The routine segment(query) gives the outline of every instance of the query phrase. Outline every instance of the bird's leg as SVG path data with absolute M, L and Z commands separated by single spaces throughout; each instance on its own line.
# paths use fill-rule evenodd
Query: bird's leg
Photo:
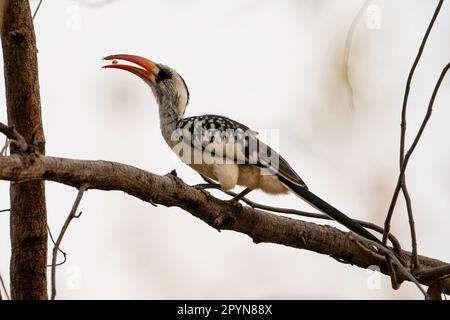
M 234 195 L 235 196 L 231 199 L 229 201 L 236 204 L 241 200 L 249 193 L 254 189 L 247 188 L 240 193 L 236 195 L 235 195 L 231 192 L 223 191 L 226 193 L 230 195 Z M 200 173 L 199 173 L 202 178 L 208 183 L 204 185 L 214 185 L 214 188 L 221 189 L 220 184 L 214 183 L 215 182 L 211 179 Z
M 230 200 L 228 201 L 235 203 L 237 203 L 248 194 L 252 191 L 254 190 L 250 188 L 247 188 L 235 196 Z
M 194 187 L 200 189 L 204 190 L 207 189 L 221 189 L 220 184 L 219 184 L 215 182 L 211 179 L 200 173 L 199 174 L 206 183 L 194 185 Z
M 221 189 L 221 188 L 220 184 L 212 182 L 210 183 L 206 183 L 198 184 L 194 185 L 195 188 L 204 190 L 205 189 Z

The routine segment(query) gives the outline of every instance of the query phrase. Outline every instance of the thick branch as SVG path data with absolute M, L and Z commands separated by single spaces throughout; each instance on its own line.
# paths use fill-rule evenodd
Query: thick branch
M 443 277 L 447 277 L 450 273 L 450 265 L 446 264 L 448 265 L 444 265 L 433 268 L 431 268 L 424 270 L 419 270 L 416 275 L 419 279 L 426 280 L 430 280 L 437 279 Z
M 335 228 L 276 215 L 252 208 L 236 206 L 229 202 L 215 198 L 208 193 L 185 184 L 182 180 L 170 174 L 161 176 L 127 165 L 105 161 L 96 161 L 78 160 L 32 155 L 13 155 L 6 157 L 0 157 L 0 180 L 27 181 L 38 179 L 53 181 L 79 188 L 83 185 L 88 184 L 90 189 L 109 190 L 117 190 L 125 192 L 144 201 L 157 203 L 166 206 L 177 206 L 189 212 L 209 225 L 217 229 L 231 230 L 246 234 L 252 238 L 255 243 L 275 243 L 328 255 L 341 262 L 355 265 L 364 268 L 377 264 L 386 275 L 385 263 L 375 256 L 370 254 L 343 232 Z M 419 261 L 424 269 L 440 267 L 446 263 L 426 257 L 419 256 Z M 446 279 L 441 281 L 445 292 L 450 294 L 450 280 Z M 403 250 L 402 255 L 410 261 L 410 253 Z M 432 281 L 421 280 L 422 284 L 429 285 Z

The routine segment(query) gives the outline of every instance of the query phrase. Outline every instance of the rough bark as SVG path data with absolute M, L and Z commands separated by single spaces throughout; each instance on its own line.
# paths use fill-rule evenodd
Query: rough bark
M 351 264 L 363 268 L 375 265 L 379 266 L 381 272 L 386 273 L 385 264 L 355 243 L 346 233 L 330 226 L 322 225 L 277 215 L 247 207 L 236 206 L 229 202 L 218 199 L 206 192 L 187 185 L 180 179 L 170 174 L 161 176 L 128 165 L 106 161 L 99 161 L 77 160 L 42 156 L 38 155 L 13 155 L 8 157 L 0 157 L 0 180 L 25 181 L 44 179 L 61 183 L 78 188 L 86 184 L 92 189 L 107 190 L 117 190 L 125 192 L 144 201 L 169 206 L 176 206 L 181 208 L 215 228 L 221 230 L 231 230 L 245 234 L 252 238 L 255 243 L 267 242 L 289 246 L 295 248 L 308 250 L 331 256 L 339 262 Z M 448 265 L 441 261 L 419 255 L 419 261 L 425 270 Z M 440 282 L 444 292 L 450 294 L 450 278 Z M 429 285 L 434 281 L 426 278 L 418 279 L 422 284 Z M 402 254 L 406 261 L 410 261 L 411 254 L 404 250 Z
M 28 0 L 8 0 L 3 9 L 3 22 L 1 30 L 1 35 L 3 50 L 8 122 L 15 127 L 28 142 L 34 140 L 40 142 L 35 146 L 41 154 L 45 154 L 44 143 L 44 137 L 41 118 L 41 111 L 38 76 L 36 41 L 31 13 Z M 47 299 L 47 281 L 46 277 L 47 253 L 47 228 L 44 181 L 34 181 L 23 183 L 12 183 L 10 188 L 11 210 L 11 244 L 12 248 L 10 268 L 11 282 L 11 299 Z M 17 152 L 16 148 L 12 145 L 11 154 Z
M 2 31 L 3 19 L 3 14 L 5 10 L 6 6 L 6 5 L 9 0 L 4 0 L 0 1 L 0 32 Z

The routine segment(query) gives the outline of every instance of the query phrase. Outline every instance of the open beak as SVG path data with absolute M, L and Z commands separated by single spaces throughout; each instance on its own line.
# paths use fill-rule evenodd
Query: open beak
M 103 58 L 103 60 L 111 61 L 113 64 L 103 66 L 102 68 L 109 68 L 125 70 L 130 72 L 138 76 L 151 85 L 155 85 L 155 79 L 159 71 L 159 69 L 155 63 L 148 59 L 139 56 L 123 54 L 119 54 L 117 55 L 111 55 Z M 117 63 L 117 60 L 122 60 L 130 62 L 135 64 L 140 67 L 130 65 Z

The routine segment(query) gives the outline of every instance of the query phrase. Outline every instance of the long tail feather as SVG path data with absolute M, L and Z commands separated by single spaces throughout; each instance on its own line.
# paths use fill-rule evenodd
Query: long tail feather
M 385 246 L 382 242 L 366 229 L 349 217 L 305 188 L 289 181 L 281 176 L 278 176 L 279 180 L 289 188 L 293 192 L 298 196 L 323 213 L 327 215 L 350 230 L 354 232 L 363 237 L 376 242 L 384 246 Z

